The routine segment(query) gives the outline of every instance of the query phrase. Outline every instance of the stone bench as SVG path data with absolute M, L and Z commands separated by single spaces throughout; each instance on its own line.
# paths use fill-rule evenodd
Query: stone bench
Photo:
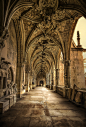
M 1 100 L 0 103 L 0 113 L 3 113 L 9 109 L 9 100 Z
M 86 89 L 84 90 L 74 88 L 76 87 L 75 84 L 73 88 L 67 88 L 59 86 L 57 88 L 57 93 L 58 93 L 64 97 L 68 98 L 69 100 L 70 101 L 74 103 L 79 106 L 86 108 Z
M 17 103 L 16 102 L 16 94 L 14 94 L 9 96 L 13 97 L 13 104 Z
M 13 95 L 9 95 L 11 96 L 7 96 L 5 99 L 5 100 L 9 100 L 9 108 L 14 104 Z
M 3 113 L 9 109 L 12 105 L 16 103 L 16 94 L 11 94 L 13 95 L 10 95 L 1 99 L 0 102 L 0 113 Z
M 82 95 L 82 100 L 83 98 L 82 102 L 85 109 L 86 107 L 86 90 L 78 90 L 79 94 L 81 91 Z
M 56 90 L 57 88 L 56 92 L 63 96 L 64 92 L 64 87 L 57 86 Z

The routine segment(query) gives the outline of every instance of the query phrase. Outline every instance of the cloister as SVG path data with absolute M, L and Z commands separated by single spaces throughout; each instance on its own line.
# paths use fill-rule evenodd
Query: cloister
M 34 93 L 34 96 L 37 96 L 39 100 L 41 95 L 36 95 L 35 89 L 37 90 L 37 94 L 40 94 L 40 91 L 45 90 L 48 98 L 49 94 L 46 92 L 50 90 L 55 93 L 55 97 L 58 96 L 56 101 L 60 98 L 64 101 L 65 97 L 67 99 L 65 103 L 69 101 L 75 105 L 82 107 L 83 112 L 85 112 L 86 104 L 86 89 L 84 73 L 83 52 L 86 52 L 86 49 L 81 46 L 80 39 L 80 34 L 77 30 L 77 46 L 73 39 L 73 34 L 77 23 L 79 18 L 82 17 L 86 18 L 86 0 L 0 0 L 0 113 L 4 113 L 5 111 L 10 110 L 11 106 L 17 106 L 16 101 L 23 99 L 24 95 L 29 95 L 25 100 L 25 103 L 30 101 L 30 93 Z M 86 115 L 83 119 L 85 122 L 79 125 L 82 127 L 86 126 Z M 66 126 L 76 126 L 76 124 L 72 125 L 72 124 L 63 125 L 62 123 L 61 127 Z M 24 103 L 24 101 L 20 104 L 21 108 Z M 52 118 L 51 110 L 49 113 Z M 51 102 L 56 106 L 55 102 Z M 37 126 L 41 126 L 39 123 Z M 45 125 L 42 126 L 48 126 L 47 124 Z M 41 100 L 43 101 L 43 105 L 45 101 Z M 2 114 L 0 117 L 2 118 Z M 16 124 L 15 126 L 17 126 L 17 122 Z M 24 126 L 23 124 L 20 126 Z M 4 126 L 4 124 L 1 125 Z M 55 124 L 52 125 L 55 126 Z M 42 98 L 43 100 L 43 95 Z M 74 115 L 77 116 L 79 115 Z M 7 125 L 10 126 L 12 125 Z M 41 105 L 41 101 L 40 102 Z M 13 127 L 13 123 L 12 126 Z

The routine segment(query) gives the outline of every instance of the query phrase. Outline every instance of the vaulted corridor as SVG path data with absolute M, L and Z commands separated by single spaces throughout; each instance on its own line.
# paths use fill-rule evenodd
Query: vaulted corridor
M 28 93 L 24 94 L 22 98 L 16 101 L 18 102 L 14 105 L 7 111 L 4 114 L 0 115 L 0 127 L 86 127 L 86 110 L 79 107 L 78 107 L 70 102 L 69 101 L 53 91 L 54 90 L 49 90 L 48 88 L 42 87 L 36 87 L 36 88 L 32 90 Z

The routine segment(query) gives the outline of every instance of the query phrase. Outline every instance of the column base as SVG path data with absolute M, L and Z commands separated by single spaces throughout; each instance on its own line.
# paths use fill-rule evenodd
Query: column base
M 53 86 L 53 90 L 56 91 L 56 86 Z
M 29 86 L 27 86 L 26 91 L 27 92 L 29 92 L 30 89 Z
M 17 95 L 16 93 L 17 98 L 22 98 L 22 92 L 20 91 L 18 93 L 17 91 Z
M 50 86 L 50 91 L 51 89 L 51 84 Z
M 22 98 L 22 94 L 17 94 L 17 98 Z

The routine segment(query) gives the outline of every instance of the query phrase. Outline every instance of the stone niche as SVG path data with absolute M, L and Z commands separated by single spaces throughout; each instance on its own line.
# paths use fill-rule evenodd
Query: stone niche
M 14 83 L 13 78 L 13 74 L 11 66 L 10 69 L 6 62 L 5 61 L 6 65 L 2 67 L 4 67 L 4 68 L 0 68 L 0 113 L 4 113 L 4 111 L 8 110 L 16 101 L 16 94 L 17 90 L 16 86 L 18 86 Z M 5 68 L 6 66 L 8 68 Z

